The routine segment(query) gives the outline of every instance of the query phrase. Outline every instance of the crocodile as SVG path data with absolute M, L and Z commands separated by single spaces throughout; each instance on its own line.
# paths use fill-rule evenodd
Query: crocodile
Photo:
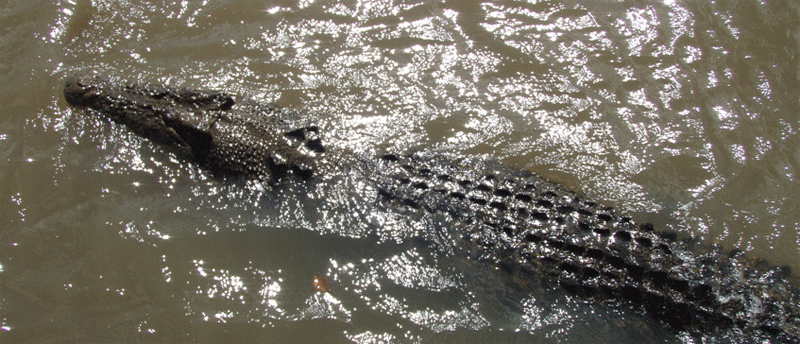
M 468 242 L 481 257 L 492 257 L 499 270 L 517 279 L 538 278 L 554 281 L 569 292 L 584 298 L 630 304 L 673 328 L 701 331 L 736 328 L 794 341 L 800 338 L 800 299 L 790 268 L 771 266 L 764 261 L 747 257 L 739 250 L 728 251 L 679 238 L 673 233 L 654 230 L 651 224 L 638 224 L 629 217 L 526 170 L 514 168 L 489 159 L 473 159 L 422 153 L 403 154 L 386 152 L 366 157 L 340 150 L 334 151 L 323 145 L 321 129 L 293 111 L 221 92 L 136 84 L 82 72 L 67 78 L 63 94 L 69 105 L 120 124 L 141 137 L 157 142 L 221 180 L 261 181 L 272 184 L 308 182 L 333 169 L 346 169 L 348 164 L 361 164 L 373 199 L 381 208 L 444 224 L 444 239 Z

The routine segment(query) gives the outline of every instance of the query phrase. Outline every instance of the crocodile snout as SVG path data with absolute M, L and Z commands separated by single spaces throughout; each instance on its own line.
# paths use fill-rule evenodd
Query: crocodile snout
M 90 100 L 93 93 L 91 92 L 94 88 L 93 81 L 96 78 L 90 74 L 81 73 L 68 77 L 65 82 L 64 96 L 69 104 L 75 107 L 81 108 L 86 107 L 90 104 Z

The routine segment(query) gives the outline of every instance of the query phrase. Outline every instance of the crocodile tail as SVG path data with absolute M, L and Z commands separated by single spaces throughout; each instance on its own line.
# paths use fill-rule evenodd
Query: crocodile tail
M 574 294 L 598 300 L 622 300 L 646 309 L 648 313 L 676 328 L 726 328 L 732 326 L 798 335 L 797 292 L 786 279 L 791 274 L 786 270 L 755 264 L 742 255 L 728 254 L 715 247 L 707 247 L 691 241 L 681 241 L 672 233 L 654 231 L 652 224 L 638 224 L 628 217 L 617 215 L 613 209 L 599 204 L 527 171 L 511 168 L 495 162 L 478 159 L 460 160 L 438 156 L 384 154 L 376 162 L 382 167 L 378 184 L 380 202 L 389 206 L 447 215 L 457 232 L 456 237 L 493 252 L 499 265 L 515 272 L 525 270 L 527 275 L 556 281 Z

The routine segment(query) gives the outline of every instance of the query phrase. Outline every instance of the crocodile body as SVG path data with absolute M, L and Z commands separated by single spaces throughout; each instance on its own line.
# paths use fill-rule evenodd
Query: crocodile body
M 317 127 L 305 123 L 297 114 L 271 104 L 261 104 L 222 93 L 127 84 L 85 74 L 68 78 L 64 92 L 66 100 L 75 107 L 89 109 L 125 126 L 140 136 L 163 144 L 217 177 L 263 181 L 275 183 L 291 180 L 302 182 L 349 163 L 367 165 L 365 177 L 379 206 L 399 213 L 445 223 L 448 228 L 441 238 L 472 243 L 479 256 L 491 257 L 501 269 L 511 275 L 554 280 L 570 292 L 587 298 L 628 302 L 640 306 L 654 317 L 676 328 L 713 329 L 734 327 L 768 333 L 792 340 L 800 339 L 800 299 L 788 268 L 771 267 L 740 254 L 678 240 L 672 235 L 654 231 L 650 224 L 637 224 L 631 219 L 525 170 L 516 169 L 491 161 L 462 160 L 444 156 L 385 154 L 370 158 L 346 157 L 343 151 L 326 151 Z

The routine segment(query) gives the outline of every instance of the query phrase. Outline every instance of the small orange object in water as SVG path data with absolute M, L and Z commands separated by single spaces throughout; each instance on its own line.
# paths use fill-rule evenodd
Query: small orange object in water
M 328 282 L 325 276 L 318 274 L 318 275 L 314 276 L 313 282 L 313 286 L 318 290 L 322 292 L 328 292 L 330 291 L 329 287 Z

